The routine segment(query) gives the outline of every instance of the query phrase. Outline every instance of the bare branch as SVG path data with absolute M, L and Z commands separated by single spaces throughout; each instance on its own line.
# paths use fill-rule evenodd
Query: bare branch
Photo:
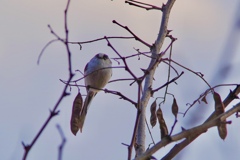
M 137 82 L 138 79 L 135 75 L 130 69 L 126 61 L 126 58 L 121 56 L 121 54 L 115 49 L 107 38 L 108 37 L 105 37 L 108 43 L 108 45 L 111 49 L 112 47 L 112 49 L 122 60 L 125 66 L 125 69 L 128 73 L 129 71 L 129 73 Z
M 166 159 L 164 160 L 170 159 L 174 157 L 176 155 L 184 148 L 197 138 L 200 134 L 195 134 L 197 135 L 193 135 L 189 137 L 183 141 L 178 144 L 175 145 L 164 158 Z M 225 107 L 226 107 L 235 99 L 236 99 L 237 96 L 240 92 L 240 85 L 236 85 L 238 86 L 233 90 L 235 91 L 230 91 L 230 92 L 223 102 Z M 207 119 L 204 123 L 208 122 L 214 119 L 215 117 L 215 112 L 213 112 Z
M 109 93 L 120 96 L 123 100 L 126 100 L 133 104 L 137 109 L 137 103 L 132 100 L 126 96 L 124 95 L 120 92 L 106 89 L 103 89 L 103 91 L 106 91 L 104 92 Z
M 167 82 L 161 86 L 151 91 L 153 95 L 154 93 L 155 92 L 156 92 L 165 87 L 174 82 L 184 74 L 184 72 L 181 72 L 180 75 L 179 75 L 171 80 Z
M 142 43 L 148 47 L 151 48 L 151 45 L 147 43 L 141 39 L 135 34 L 126 26 L 124 26 L 119 23 L 115 20 L 112 21 L 112 22 L 125 29 L 131 34 L 135 37 L 136 40 Z
M 146 111 L 146 107 L 151 96 L 151 89 L 153 82 L 153 78 L 157 67 L 163 54 L 159 54 L 166 36 L 168 32 L 167 28 L 168 24 L 169 17 L 171 9 L 175 1 L 176 0 L 169 0 L 166 5 L 163 5 L 162 9 L 163 13 L 162 16 L 162 20 L 158 36 L 154 44 L 151 49 L 152 55 L 151 57 L 153 57 L 148 67 L 148 73 L 146 73 L 145 82 L 143 90 L 143 94 L 141 98 L 141 103 L 140 110 L 141 108 L 141 113 L 139 121 L 138 129 L 137 133 L 136 142 L 139 146 L 136 151 L 136 157 L 137 157 L 145 152 L 145 121 Z
M 100 38 L 99 38 L 92 40 L 80 42 L 67 42 L 71 44 L 76 44 L 80 45 L 90 43 L 99 41 L 103 40 L 107 39 L 106 38 L 104 38 L 107 37 L 108 40 L 109 39 L 132 39 L 136 37 L 130 37 L 116 36 L 107 36 Z
M 185 116 L 189 109 L 195 105 L 196 103 L 200 101 L 200 99 L 201 99 L 206 96 L 208 96 L 206 95 L 212 92 L 212 90 L 213 90 L 218 87 L 227 86 L 236 86 L 240 84 L 219 84 L 221 85 L 217 85 L 208 89 L 203 93 L 195 100 L 194 101 L 192 104 L 188 104 L 190 105 L 187 109 L 183 114 Z
M 125 3 L 129 3 L 127 4 L 131 5 L 141 8 L 148 10 L 155 10 L 153 9 L 158 10 L 162 10 L 162 8 L 158 7 L 157 6 L 145 3 L 133 0 L 126 0 Z
M 67 12 L 69 7 L 70 1 L 71 0 L 68 0 L 66 8 L 64 13 L 65 25 L 65 33 L 66 41 L 64 41 L 59 37 L 56 35 L 59 40 L 63 42 L 64 42 L 65 46 L 67 50 L 68 64 L 69 77 L 67 81 L 67 84 L 65 85 L 61 95 L 54 107 L 50 112 L 50 114 L 49 116 L 32 141 L 29 145 L 26 145 L 22 142 L 23 145 L 25 150 L 23 157 L 23 160 L 26 160 L 27 156 L 29 152 L 32 148 L 33 146 L 39 138 L 42 133 L 46 127 L 49 123 L 51 119 L 59 113 L 57 110 L 59 106 L 59 105 L 65 96 L 70 95 L 66 92 L 67 90 L 68 84 L 69 84 L 74 75 L 72 72 L 71 55 L 71 53 L 67 41 L 68 43 L 68 37 L 67 20 Z
M 170 137 L 171 138 L 167 137 L 163 139 L 151 148 L 148 150 L 143 154 L 137 157 L 135 160 L 146 160 L 153 154 L 161 148 L 172 142 L 180 140 L 184 138 L 186 138 L 187 139 L 182 142 L 187 141 L 189 141 L 189 137 L 191 140 L 191 137 L 199 136 L 200 134 L 204 133 L 210 128 L 218 125 L 219 121 L 223 121 L 227 118 L 235 113 L 240 111 L 240 103 L 239 103 L 226 112 L 222 114 L 211 120 L 204 123 L 203 124 L 181 132 Z M 164 157 L 162 160 L 172 159 L 174 157 L 170 156 L 172 157 Z M 174 155 L 176 155 L 175 153 Z

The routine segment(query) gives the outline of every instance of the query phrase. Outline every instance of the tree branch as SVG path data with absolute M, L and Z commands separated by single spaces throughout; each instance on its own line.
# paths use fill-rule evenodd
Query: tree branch
M 74 75 L 72 72 L 71 55 L 71 53 L 67 41 L 68 43 L 68 36 L 67 19 L 67 14 L 70 2 L 70 0 L 68 0 L 66 8 L 64 12 L 65 13 L 64 16 L 65 34 L 66 40 L 59 40 L 64 43 L 67 51 L 68 63 L 69 79 L 68 77 L 67 83 L 64 87 L 64 88 L 60 97 L 54 107 L 50 112 L 50 114 L 49 116 L 32 141 L 29 145 L 25 145 L 23 141 L 22 143 L 25 150 L 23 157 L 23 160 L 26 160 L 27 156 L 29 152 L 32 148 L 36 142 L 37 141 L 44 130 L 49 123 L 52 118 L 57 115 L 58 115 L 59 111 L 57 111 L 59 105 L 63 99 L 65 97 L 70 94 L 66 93 L 68 85 L 69 84 Z M 59 38 L 55 33 L 54 35 L 59 39 Z M 53 33 L 52 30 L 51 33 Z
M 202 134 L 197 134 L 195 135 L 194 135 L 190 137 L 187 138 L 189 139 L 186 139 L 178 144 L 175 145 L 163 159 L 170 159 L 177 155 L 178 153 L 193 141 L 200 135 Z M 236 99 L 237 96 L 240 92 L 240 85 L 236 85 L 238 86 L 233 90 L 235 91 L 230 91 L 230 92 L 223 102 L 224 106 L 226 107 L 235 99 Z M 215 116 L 215 110 L 207 119 L 204 123 L 211 121 Z
M 162 46 L 165 38 L 168 32 L 167 28 L 168 24 L 169 17 L 171 9 L 175 1 L 176 0 L 169 0 L 166 5 L 163 5 L 162 9 L 163 13 L 162 16 L 162 20 L 158 36 L 154 44 L 151 49 L 152 55 L 151 57 L 153 57 L 148 67 L 148 69 L 152 68 L 150 69 L 152 70 L 148 70 L 149 72 L 146 76 L 143 90 L 143 94 L 141 98 L 141 103 L 140 105 L 141 113 L 139 121 L 137 134 L 136 141 L 138 147 L 136 150 L 136 157 L 137 157 L 145 152 L 145 123 L 146 107 L 151 96 L 151 88 L 153 81 L 154 74 L 157 67 L 160 62 L 159 59 L 164 54 L 159 55 Z
M 166 137 L 159 142 L 143 154 L 137 157 L 135 160 L 146 160 L 153 154 L 161 148 L 175 141 L 182 140 L 180 139 L 186 138 L 185 140 L 176 146 L 174 147 L 178 148 L 182 147 L 183 144 L 187 144 L 187 142 L 191 142 L 192 138 L 190 137 L 193 137 L 201 135 L 201 134 L 206 132 L 209 128 L 216 126 L 219 124 L 219 121 L 223 122 L 227 118 L 235 113 L 240 111 L 240 103 L 239 103 L 233 107 L 226 112 L 222 114 L 211 120 L 204 123 L 203 124 L 181 132 L 170 137 Z M 165 156 L 162 160 L 168 160 L 173 158 L 176 154 L 175 152 L 174 155 L 169 156 Z M 169 152 L 169 154 L 173 152 Z
M 135 34 L 126 26 L 124 26 L 119 23 L 115 20 L 112 21 L 112 22 L 125 29 L 132 35 L 134 36 L 136 40 L 142 43 L 148 47 L 149 47 L 150 49 L 151 45 L 141 39 Z

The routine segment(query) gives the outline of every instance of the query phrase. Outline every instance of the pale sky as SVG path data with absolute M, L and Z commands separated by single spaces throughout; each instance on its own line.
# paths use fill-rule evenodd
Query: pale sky
M 38 66 L 37 60 L 41 50 L 47 42 L 55 38 L 50 32 L 47 26 L 49 24 L 60 37 L 64 36 L 63 12 L 68 0 L 44 0 L 40 1 L 26 0 L 2 0 L 0 7 L 0 69 L 1 80 L 0 87 L 0 137 L 1 145 L 0 150 L 1 160 L 14 160 L 21 159 L 24 152 L 21 142 L 29 145 L 49 115 L 49 110 L 53 108 L 59 97 L 64 86 L 58 79 L 67 79 L 68 74 L 66 50 L 63 44 L 59 42 L 53 43 L 45 51 Z M 239 83 L 240 76 L 239 71 L 240 64 L 239 31 L 235 28 L 237 9 L 239 10 L 239 2 L 235 0 L 230 1 L 218 0 L 209 1 L 205 0 L 178 0 L 173 7 L 170 16 L 169 29 L 173 30 L 172 35 L 178 39 L 174 44 L 173 51 L 173 59 L 181 64 L 204 74 L 204 78 L 213 86 L 222 83 Z M 70 119 L 72 108 L 72 103 L 77 93 L 77 88 L 73 87 L 68 97 L 63 100 L 59 107 L 60 114 L 53 118 L 28 155 L 28 160 L 57 159 L 58 149 L 61 139 L 55 124 L 61 125 L 67 140 L 63 154 L 63 159 L 80 160 L 92 159 L 117 160 L 127 159 L 127 148 L 120 143 L 130 143 L 135 121 L 136 111 L 131 104 L 120 99 L 116 96 L 102 92 L 97 95 L 91 105 L 83 131 L 75 136 L 70 131 Z M 158 32 L 162 13 L 158 11 L 148 11 L 130 6 L 119 0 L 90 1 L 72 0 L 70 6 L 68 21 L 70 34 L 69 41 L 85 41 L 108 36 L 131 36 L 127 31 L 112 23 L 112 19 L 127 26 L 141 38 L 150 44 L 154 43 Z M 229 118 L 233 123 L 228 128 L 228 136 L 223 142 L 218 135 L 216 128 L 212 128 L 187 147 L 176 159 L 192 159 L 196 160 L 209 159 L 216 159 L 221 160 L 230 159 L 234 160 L 239 157 L 240 139 L 238 138 L 240 130 L 240 121 L 233 116 Z M 193 102 L 208 87 L 198 77 L 186 71 L 184 75 L 180 78 L 177 85 L 172 84 L 168 90 L 176 96 L 181 111 L 185 111 L 187 103 Z M 77 45 L 70 45 L 72 54 L 73 70 L 83 70 L 87 62 L 97 53 L 101 52 L 106 53 L 112 58 L 117 56 L 107 45 L 105 40 L 99 42 L 83 45 L 81 51 Z M 180 131 L 181 126 L 192 128 L 190 121 L 194 118 L 198 119 L 195 125 L 204 121 L 213 110 L 213 103 L 211 95 L 207 97 L 209 105 L 199 105 L 192 109 L 185 118 L 179 115 L 179 122 L 174 131 L 174 135 Z M 143 51 L 149 50 L 140 43 L 132 40 L 111 40 L 114 47 L 124 56 L 136 53 L 134 47 Z M 129 82 L 109 83 L 106 88 L 120 91 L 136 101 L 136 84 L 129 88 Z M 167 81 L 167 65 L 160 64 L 155 77 L 154 87 L 160 86 Z M 174 120 L 170 107 L 173 99 L 169 97 L 163 107 L 165 120 L 170 128 Z M 136 59 L 128 62 L 137 76 L 142 74 L 140 68 L 147 67 L 148 61 L 138 61 Z M 129 77 L 128 73 L 120 69 L 113 69 L 113 79 Z M 230 72 L 222 78 L 218 78 L 218 70 L 224 65 L 231 65 Z M 168 152 L 173 145 L 169 145 L 158 152 L 154 155 L 159 159 Z M 232 87 L 224 87 L 217 89 L 223 100 Z M 155 142 L 159 141 L 159 130 L 157 125 L 152 131 Z M 164 1 L 152 0 L 147 2 L 160 6 Z M 146 132 L 146 146 L 151 143 L 150 135 Z M 80 74 L 76 72 L 74 79 L 81 78 Z M 163 96 L 164 90 L 153 96 Z M 147 120 L 150 116 L 149 108 L 147 108 Z M 233 36 L 235 41 L 228 44 Z M 117 62 L 113 61 L 113 65 L 118 66 Z M 85 95 L 85 88 L 80 91 Z M 154 99 L 151 98 L 149 106 Z M 164 44 L 165 48 L 169 41 Z M 184 69 L 178 68 L 180 72 Z

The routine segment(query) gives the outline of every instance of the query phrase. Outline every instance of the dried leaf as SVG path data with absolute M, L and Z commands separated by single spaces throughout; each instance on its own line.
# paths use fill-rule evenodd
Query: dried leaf
M 163 116 L 161 108 L 159 106 L 159 109 L 157 111 L 157 116 L 160 127 L 161 135 L 161 139 L 168 135 L 168 129 L 164 119 Z
M 208 104 L 207 99 L 206 101 L 206 96 L 205 96 L 200 100 L 202 101 L 207 104 Z
M 214 96 L 215 106 L 215 115 L 217 116 L 223 113 L 224 113 L 225 107 L 223 103 L 219 94 L 215 92 L 214 91 L 213 98 Z M 219 136 L 224 140 L 226 138 L 227 134 L 227 130 L 226 121 L 222 121 L 224 122 L 219 122 L 218 127 L 217 125 Z
M 218 131 L 219 135 L 221 138 L 222 139 L 224 140 L 226 138 L 227 134 L 227 128 L 226 123 L 222 122 L 222 124 L 220 124 L 216 127 L 218 127 Z
M 76 135 L 77 131 L 78 133 L 79 127 L 79 117 L 82 107 L 83 102 L 82 97 L 80 93 L 80 91 L 75 98 L 73 104 L 72 110 L 72 114 L 70 123 L 71 127 L 71 130 L 74 135 Z
M 176 119 L 177 117 L 178 111 L 178 107 L 176 99 L 174 97 L 172 107 L 172 112 L 175 117 Z
M 150 110 L 151 114 L 150 119 L 150 123 L 153 128 L 155 126 L 157 121 L 156 112 L 156 105 L 157 107 L 156 99 L 151 105 Z

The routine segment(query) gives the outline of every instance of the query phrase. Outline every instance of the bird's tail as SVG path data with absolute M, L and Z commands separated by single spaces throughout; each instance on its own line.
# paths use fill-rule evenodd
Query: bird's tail
M 94 97 L 96 93 L 89 91 L 85 99 L 83 107 L 81 113 L 80 111 L 79 122 L 79 128 L 82 133 L 82 130 L 84 123 L 87 113 L 88 110 L 91 102 Z

